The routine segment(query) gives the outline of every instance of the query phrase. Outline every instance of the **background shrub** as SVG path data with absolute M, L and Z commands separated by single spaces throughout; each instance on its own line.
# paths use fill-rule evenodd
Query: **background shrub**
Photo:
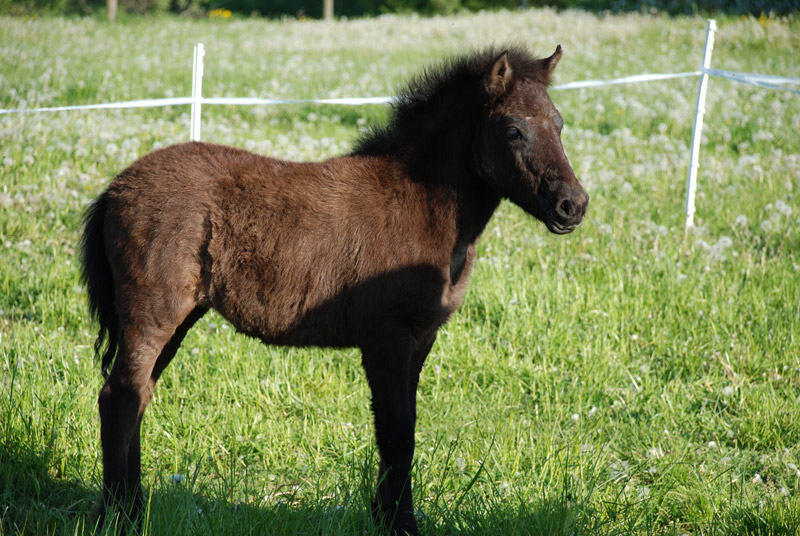
M 617 12 L 634 11 L 657 11 L 673 15 L 702 13 L 763 14 L 783 15 L 799 11 L 800 3 L 796 0 L 335 0 L 335 12 L 337 16 L 372 16 L 384 13 L 418 13 L 423 15 L 450 14 L 462 11 L 513 9 L 521 7 L 553 7 L 559 9 L 574 9 Z M 272 17 L 287 16 L 320 18 L 322 14 L 322 1 L 300 0 L 120 0 L 120 7 L 125 12 L 137 14 L 152 12 L 165 12 L 202 14 L 213 9 L 222 8 L 244 16 L 258 15 Z M 0 13 L 16 15 L 30 15 L 40 12 L 50 12 L 62 14 L 89 14 L 102 11 L 106 0 L 0 0 Z

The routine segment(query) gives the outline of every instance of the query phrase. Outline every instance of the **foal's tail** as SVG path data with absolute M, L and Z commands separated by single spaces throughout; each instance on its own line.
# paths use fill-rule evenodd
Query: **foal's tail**
M 114 288 L 112 271 L 107 259 L 103 229 L 107 208 L 107 197 L 105 192 L 89 206 L 85 215 L 85 225 L 81 241 L 82 261 L 82 279 L 87 288 L 90 315 L 98 320 L 100 327 L 94 346 L 95 354 L 99 356 L 107 339 L 107 344 L 103 353 L 101 364 L 103 376 L 107 378 L 109 369 L 117 351 L 118 337 L 117 315 L 114 306 Z

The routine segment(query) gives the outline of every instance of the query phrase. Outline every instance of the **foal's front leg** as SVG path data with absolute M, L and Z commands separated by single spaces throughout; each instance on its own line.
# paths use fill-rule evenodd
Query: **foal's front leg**
M 380 455 L 379 485 L 372 509 L 381 522 L 391 526 L 393 534 L 419 535 L 413 508 L 410 473 L 414 452 L 414 433 L 416 416 L 414 400 L 416 386 L 421 366 L 430 348 L 430 342 L 417 340 L 403 330 L 393 329 L 374 334 L 370 341 L 362 346 L 362 360 L 372 394 L 372 407 L 375 418 L 376 439 Z

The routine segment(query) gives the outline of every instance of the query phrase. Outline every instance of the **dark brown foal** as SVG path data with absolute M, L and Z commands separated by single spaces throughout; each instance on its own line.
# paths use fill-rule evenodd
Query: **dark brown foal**
M 136 517 L 143 505 L 140 477 L 140 425 L 157 380 L 194 323 L 210 308 L 216 309 L 240 331 L 270 344 L 359 348 L 371 393 L 380 463 L 380 478 L 373 511 L 396 534 L 418 534 L 410 482 L 416 418 L 416 390 L 421 370 L 440 328 L 461 304 L 475 256 L 474 245 L 502 198 L 508 198 L 560 235 L 574 230 L 584 217 L 589 199 L 569 165 L 559 137 L 564 122 L 545 91 L 561 54 L 560 46 L 552 56 L 538 60 L 521 50 L 485 51 L 455 59 L 413 81 L 400 97 L 389 124 L 365 136 L 351 154 L 319 163 L 290 163 L 227 147 L 201 143 L 181 144 L 147 154 L 115 178 L 88 211 L 82 244 L 84 273 L 91 311 L 99 320 L 98 352 L 109 339 L 101 364 L 107 377 L 99 398 L 104 474 L 104 506 Z

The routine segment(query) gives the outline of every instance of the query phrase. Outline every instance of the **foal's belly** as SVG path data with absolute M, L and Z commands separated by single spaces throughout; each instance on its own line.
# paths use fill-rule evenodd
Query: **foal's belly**
M 356 340 L 350 327 L 346 322 L 346 315 L 336 310 L 338 306 L 334 303 L 323 305 L 320 309 L 304 310 L 285 310 L 273 301 L 267 301 L 248 311 L 239 310 L 221 309 L 220 312 L 240 331 L 261 340 L 267 344 L 301 347 L 314 346 L 339 348 L 357 346 Z
M 240 256 L 237 262 L 218 267 L 212 276 L 209 297 L 211 304 L 240 331 L 257 338 L 266 343 L 293 346 L 352 347 L 388 324 L 407 330 L 413 336 L 431 332 L 441 326 L 460 303 L 463 289 L 449 286 L 444 280 L 440 269 L 428 264 L 411 265 L 357 276 L 357 263 L 341 260 L 334 270 L 322 256 L 319 263 L 287 265 L 281 262 L 259 262 L 257 257 L 248 259 Z
M 356 342 L 352 328 L 349 324 L 347 310 L 348 297 L 346 287 L 334 279 L 314 272 L 314 267 L 301 265 L 283 266 L 276 262 L 260 263 L 252 259 L 248 262 L 240 258 L 241 262 L 219 267 L 219 271 L 213 274 L 209 296 L 212 306 L 217 310 L 240 331 L 260 339 L 265 343 L 293 346 L 315 346 L 338 347 L 354 346 Z

